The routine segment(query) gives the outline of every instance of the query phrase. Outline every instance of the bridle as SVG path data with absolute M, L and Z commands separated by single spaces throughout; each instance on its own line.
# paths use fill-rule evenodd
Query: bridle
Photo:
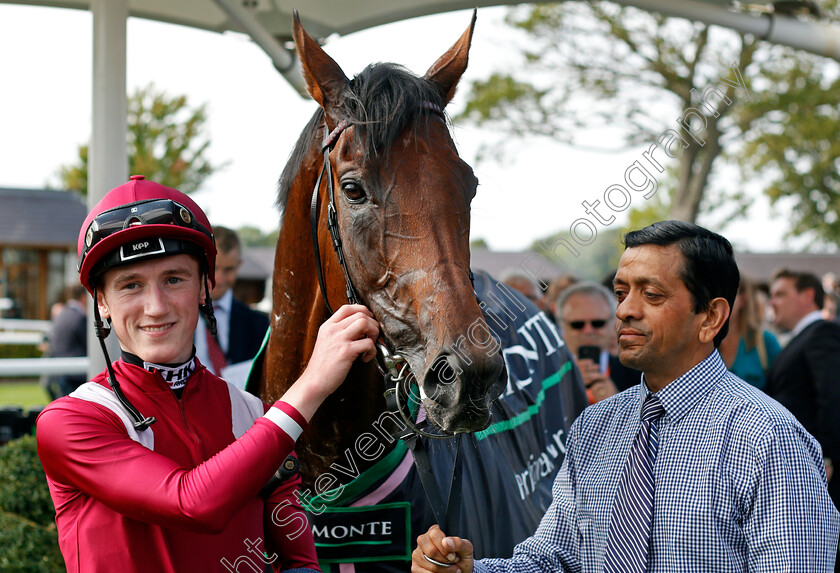
M 461 487 L 460 441 L 462 435 L 458 434 L 452 478 L 447 499 L 444 500 L 432 471 L 428 454 L 421 437 L 432 439 L 445 439 L 457 436 L 452 433 L 433 434 L 425 430 L 430 424 L 427 418 L 419 423 L 414 421 L 408 404 L 411 394 L 413 375 L 407 362 L 402 356 L 390 350 L 391 345 L 381 336 L 376 345 L 377 349 L 376 364 L 385 381 L 385 397 L 388 410 L 397 413 L 406 425 L 406 429 L 395 436 L 404 441 L 411 452 L 429 503 L 438 522 L 451 535 L 460 520 L 460 504 L 454 504 L 454 512 L 449 513 L 450 502 L 460 497 Z M 334 312 L 328 300 L 318 240 L 318 223 L 321 181 L 325 176 L 328 196 L 327 215 L 327 226 L 331 236 L 333 248 L 344 275 L 347 300 L 351 304 L 361 304 L 348 270 L 338 225 L 332 170 L 329 155 L 343 132 L 353 123 L 345 119 L 326 135 L 322 143 L 323 164 L 313 190 L 310 208 L 310 224 L 318 281 L 323 300 L 330 315 Z M 446 119 L 439 105 L 428 101 L 423 101 L 420 106 Z M 473 276 L 470 270 L 471 282 Z
M 348 120 L 342 120 L 335 128 L 326 135 L 322 143 L 323 165 L 315 184 L 310 207 L 310 225 L 318 280 L 321 294 L 329 315 L 334 313 L 328 300 L 325 280 L 322 267 L 318 236 L 318 221 L 322 178 L 326 178 L 328 199 L 327 212 L 327 226 L 331 236 L 332 245 L 345 278 L 345 290 L 348 302 L 352 304 L 361 304 L 349 272 L 344 253 L 342 240 L 339 231 L 332 171 L 329 155 L 343 132 L 353 123 Z M 418 423 L 414 422 L 407 403 L 411 396 L 410 388 L 413 375 L 406 360 L 400 355 L 391 350 L 392 346 L 386 342 L 383 336 L 377 342 L 377 356 L 376 365 L 386 382 L 386 399 L 389 403 L 389 409 L 398 413 L 411 431 L 429 439 L 446 439 L 456 435 L 450 433 L 434 434 L 425 430 L 429 424 L 425 421 Z M 424 101 L 420 104 L 425 109 L 444 117 L 441 108 L 432 102 Z

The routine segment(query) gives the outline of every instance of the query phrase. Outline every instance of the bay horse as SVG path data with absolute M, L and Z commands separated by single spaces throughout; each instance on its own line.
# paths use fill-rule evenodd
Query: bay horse
M 372 310 L 391 349 L 406 360 L 419 386 L 425 412 L 431 422 L 448 433 L 476 431 L 488 425 L 490 404 L 504 385 L 502 356 L 488 350 L 486 337 L 475 343 L 479 329 L 489 333 L 470 282 L 469 250 L 470 204 L 478 184 L 471 167 L 459 157 L 442 110 L 451 99 L 466 67 L 475 17 L 464 34 L 420 79 L 398 65 L 373 64 L 350 82 L 336 62 L 305 32 L 298 18 L 294 21 L 294 36 L 308 90 L 320 106 L 300 136 L 279 182 L 278 204 L 282 214 L 272 286 L 273 306 L 260 395 L 270 403 L 281 396 L 303 371 L 314 345 L 319 327 L 330 314 L 320 291 L 315 267 L 322 264 L 326 299 L 334 307 L 347 302 L 345 279 L 325 223 L 318 226 L 319 262 L 313 249 L 309 218 L 312 195 L 323 166 L 322 140 L 339 126 L 344 126 L 329 154 L 338 228 L 342 238 L 347 270 L 361 303 Z M 356 364 L 341 387 L 320 408 L 296 448 L 306 484 L 325 471 L 385 410 L 381 376 L 374 364 Z M 322 181 L 319 221 L 327 221 L 327 185 Z
M 470 204 L 478 185 L 471 167 L 459 157 L 443 112 L 465 70 L 475 23 L 475 11 L 466 32 L 419 78 L 396 64 L 372 64 L 350 81 L 335 61 L 305 32 L 296 14 L 292 29 L 308 90 L 319 106 L 296 143 L 277 186 L 281 219 L 272 284 L 273 302 L 269 339 L 257 361 L 247 388 L 269 404 L 280 397 L 305 369 L 320 326 L 333 308 L 355 299 L 369 307 L 380 324 L 383 346 L 405 360 L 417 387 L 413 415 L 424 416 L 444 433 L 465 436 L 464 440 L 422 440 L 432 462 L 432 478 L 445 493 L 460 456 L 464 484 L 459 497 L 449 490 L 448 507 L 467 517 L 458 533 L 474 541 L 477 556 L 504 556 L 535 528 L 551 500 L 551 483 L 565 453 L 564 435 L 586 401 L 581 379 L 555 326 L 531 302 L 481 272 L 471 273 L 469 248 Z M 414 537 L 441 519 L 420 469 L 412 461 L 407 440 L 397 439 L 401 423 L 386 406 L 382 375 L 374 364 L 357 361 L 339 389 L 323 403 L 296 445 L 303 481 L 302 498 L 324 572 L 338 564 L 340 571 L 407 571 Z

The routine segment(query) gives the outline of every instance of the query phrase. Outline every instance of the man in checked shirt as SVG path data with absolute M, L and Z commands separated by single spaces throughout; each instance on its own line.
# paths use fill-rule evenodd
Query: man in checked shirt
M 554 483 L 552 503 L 534 535 L 517 546 L 511 559 L 475 559 L 470 541 L 445 535 L 436 525 L 420 537 L 412 558 L 412 571 L 477 571 L 652 572 L 832 572 L 837 552 L 840 516 L 828 496 L 821 446 L 783 406 L 728 372 L 717 350 L 728 329 L 728 317 L 739 285 L 739 273 L 728 240 L 697 225 L 668 220 L 625 235 L 625 248 L 614 282 L 620 362 L 643 372 L 641 384 L 585 409 L 570 430 L 565 461 Z M 648 403 L 658 403 L 655 419 L 644 418 Z

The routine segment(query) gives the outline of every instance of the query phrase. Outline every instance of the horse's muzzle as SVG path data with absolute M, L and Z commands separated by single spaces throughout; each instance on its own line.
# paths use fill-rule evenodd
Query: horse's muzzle
M 422 385 L 423 395 L 423 403 L 430 421 L 441 430 L 451 433 L 481 431 L 490 423 L 490 404 L 504 389 L 506 381 L 506 372 L 503 359 L 497 351 L 490 354 L 478 352 L 468 357 L 447 349 L 440 352 L 425 375 Z

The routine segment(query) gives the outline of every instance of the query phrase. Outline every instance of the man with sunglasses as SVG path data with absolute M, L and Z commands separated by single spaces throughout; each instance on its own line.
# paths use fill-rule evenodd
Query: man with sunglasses
M 269 562 L 274 570 L 318 570 L 312 537 L 295 496 L 300 479 L 295 472 L 294 443 L 324 398 L 338 387 L 356 358 L 373 359 L 378 326 L 367 308 L 346 305 L 322 326 L 306 370 L 284 396 L 270 407 L 212 374 L 194 356 L 193 335 L 201 311 L 214 324 L 210 290 L 213 283 L 216 249 L 211 227 L 204 213 L 190 198 L 174 190 L 133 175 L 131 181 L 110 191 L 89 214 L 80 232 L 78 247 L 80 280 L 94 298 L 95 327 L 107 362 L 106 370 L 68 396 L 51 403 L 39 417 L 37 427 L 38 449 L 56 510 L 60 546 L 69 572 L 214 571 L 263 570 Z M 111 364 L 104 341 L 112 328 L 118 338 L 122 356 Z
M 584 281 L 573 284 L 564 290 L 557 299 L 557 319 L 562 331 L 562 335 L 580 371 L 587 390 L 588 399 L 591 404 L 613 395 L 639 383 L 641 373 L 637 370 L 624 366 L 616 355 L 609 351 L 615 347 L 616 334 L 614 321 L 616 306 L 615 296 L 601 284 L 589 281 Z

